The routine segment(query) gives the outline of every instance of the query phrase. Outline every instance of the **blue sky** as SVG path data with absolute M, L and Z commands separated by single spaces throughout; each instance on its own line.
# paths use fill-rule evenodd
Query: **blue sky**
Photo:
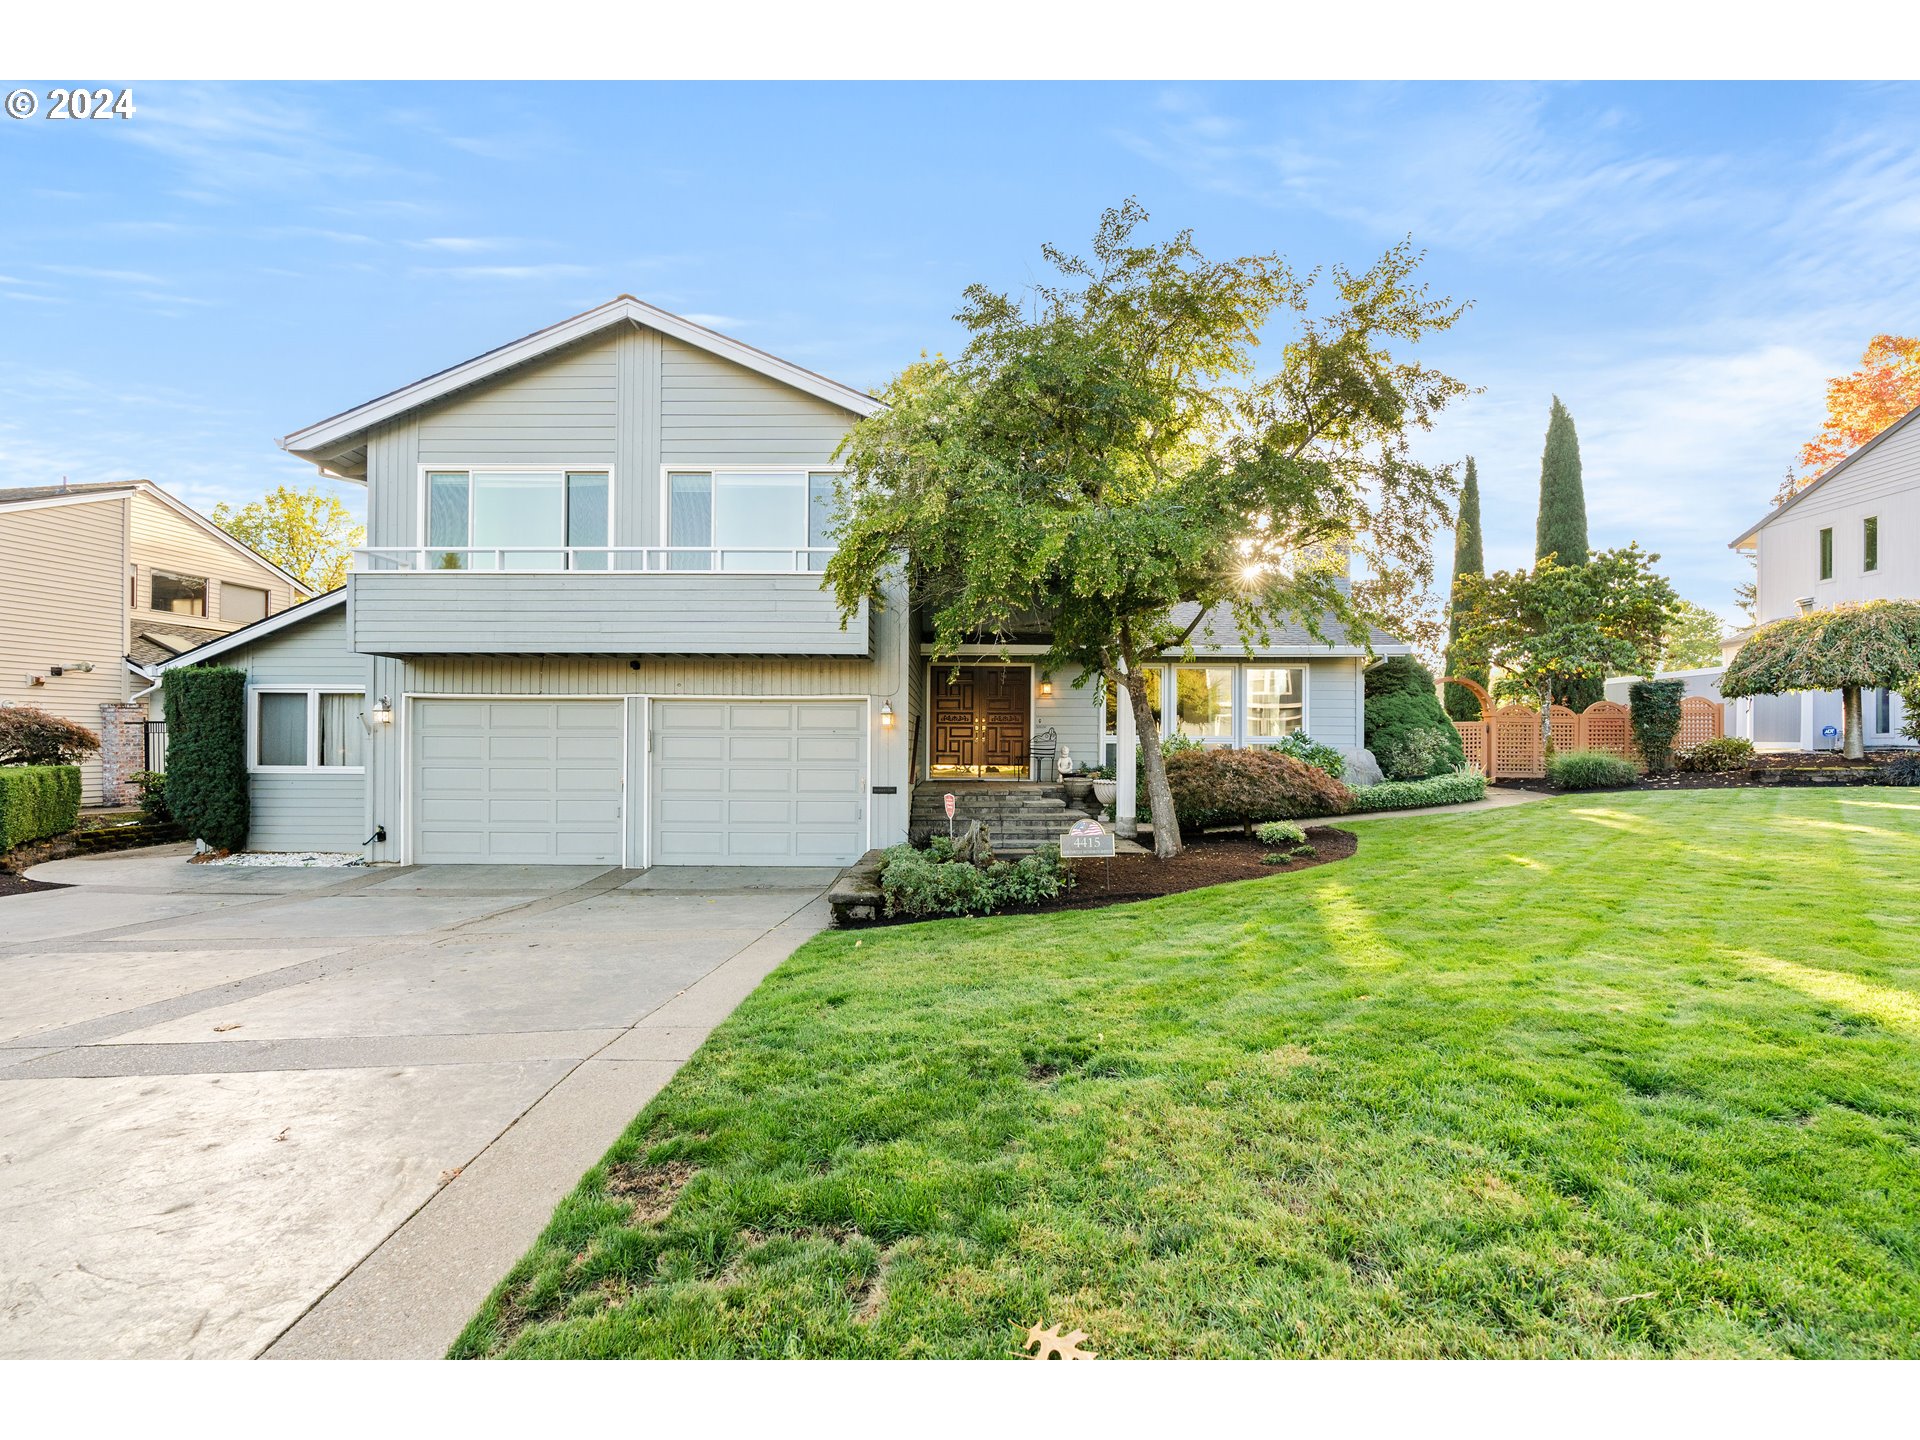
M 1594 543 L 1655 548 L 1685 595 L 1732 615 L 1731 589 L 1748 569 L 1724 544 L 1760 514 L 1802 440 L 1819 427 L 1823 378 L 1852 367 L 1871 333 L 1920 331 L 1920 90 L 1908 85 L 564 85 L 139 85 L 131 121 L 0 122 L 0 485 L 147 475 L 201 507 L 313 476 L 274 447 L 276 436 L 620 293 L 631 292 L 845 381 L 875 388 L 921 351 L 955 347 L 958 292 L 973 280 L 1013 289 L 1038 276 L 1040 242 L 1083 243 L 1102 207 L 1137 194 L 1161 226 L 1191 226 L 1210 253 L 1279 249 L 1299 267 L 1364 262 L 1405 233 L 1427 248 L 1430 282 L 1475 307 L 1426 357 L 1483 389 L 1418 447 L 1428 458 L 1479 457 L 1491 566 L 1529 562 L 1541 440 L 1552 393 L 1568 402 L 1581 432 Z

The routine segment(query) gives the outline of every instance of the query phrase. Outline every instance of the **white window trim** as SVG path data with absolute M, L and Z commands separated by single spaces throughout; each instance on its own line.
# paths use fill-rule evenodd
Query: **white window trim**
M 795 464 L 788 461 L 762 464 L 731 463 L 725 464 L 687 463 L 663 464 L 660 471 L 658 518 L 660 547 L 669 547 L 671 496 L 670 477 L 675 474 L 706 474 L 714 476 L 726 474 L 771 474 L 800 476 L 804 488 L 808 476 L 816 474 L 843 476 L 846 472 L 845 466 L 836 464 Z M 750 549 L 808 549 L 803 536 L 800 546 L 780 547 L 719 547 L 714 545 L 710 526 L 708 540 L 711 548 Z M 752 572 L 715 572 L 708 573 L 752 573 Z M 710 521 L 714 506 L 710 506 Z
M 1237 748 L 1283 743 L 1279 739 L 1251 736 L 1249 732 L 1250 692 L 1245 672 L 1250 669 L 1297 668 L 1303 672 L 1301 698 L 1302 720 L 1301 733 L 1311 736 L 1311 697 L 1313 685 L 1313 665 L 1305 659 L 1245 659 L 1234 657 L 1157 663 L 1161 738 L 1166 739 L 1178 732 L 1174 701 L 1176 693 L 1175 672 L 1181 668 L 1230 668 L 1235 672 L 1233 686 L 1233 732 L 1231 737 L 1208 737 L 1200 743 Z M 1108 730 L 1102 737 L 1102 746 L 1119 743 L 1117 733 Z
M 365 766 L 332 766 L 313 763 L 297 766 L 262 765 L 257 762 L 259 696 L 267 694 L 299 694 L 307 697 L 305 754 L 316 762 L 319 754 L 318 716 L 320 695 L 348 695 L 356 697 L 365 705 L 366 689 L 347 686 L 260 685 L 248 687 L 246 726 L 247 766 L 249 773 L 275 775 L 365 775 Z M 365 723 L 363 709 L 360 718 Z
M 578 547 L 589 550 L 616 548 L 618 492 L 616 467 L 609 463 L 567 463 L 542 461 L 516 464 L 502 463 L 465 463 L 421 464 L 417 467 L 416 488 L 416 522 L 417 548 L 424 552 L 439 549 L 454 551 L 527 548 L 539 550 L 574 548 L 564 544 L 560 547 L 484 547 L 472 545 L 471 527 L 472 521 L 471 486 L 469 492 L 467 545 L 434 546 L 428 534 L 429 493 L 428 475 L 433 474 L 537 474 L 558 476 L 564 496 L 565 477 L 570 473 L 603 474 L 607 477 L 608 504 L 606 545 L 601 547 Z M 452 571 L 457 574 L 490 572 Z
M 1236 716 L 1237 743 L 1240 747 L 1283 744 L 1285 737 L 1255 737 L 1250 734 L 1250 718 L 1251 694 L 1246 672 L 1252 669 L 1298 669 L 1301 673 L 1300 703 L 1301 713 L 1301 727 L 1297 733 L 1311 737 L 1311 695 L 1313 667 L 1303 660 L 1248 660 L 1240 665 L 1237 679 Z

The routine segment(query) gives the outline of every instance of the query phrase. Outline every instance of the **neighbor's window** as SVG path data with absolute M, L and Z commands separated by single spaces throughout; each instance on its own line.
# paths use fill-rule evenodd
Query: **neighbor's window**
M 1233 711 L 1233 669 L 1229 667 L 1180 666 L 1174 669 L 1175 711 L 1178 733 L 1192 739 L 1232 739 L 1234 734 Z
M 257 770 L 361 769 L 363 765 L 365 730 L 361 716 L 366 702 L 362 692 L 311 690 L 253 690 L 253 732 L 250 767 Z
M 1305 666 L 1257 667 L 1249 666 L 1245 671 L 1247 691 L 1247 722 L 1246 735 L 1249 740 L 1277 740 L 1305 728 L 1305 700 L 1306 670 Z
M 1878 570 L 1878 517 L 1866 517 L 1863 522 L 1863 570 L 1870 572 Z
M 221 620 L 236 623 L 250 623 L 267 618 L 269 593 L 264 589 L 222 582 L 220 589 Z
M 566 553 L 571 546 L 603 551 L 610 543 L 610 484 L 606 471 L 514 470 L 431 471 L 427 476 L 427 546 L 436 552 L 428 562 L 440 569 L 504 569 L 515 570 L 606 569 L 606 553 Z
M 155 611 L 198 616 L 206 616 L 207 584 L 206 578 L 181 576 L 155 571 L 151 579 L 150 608 Z
M 1819 579 L 1828 580 L 1833 579 L 1834 569 L 1833 528 L 1822 528 L 1819 533 Z
M 667 544 L 677 552 L 669 555 L 667 568 L 679 570 L 824 570 L 836 515 L 835 496 L 836 472 L 770 469 L 751 471 L 673 471 L 668 474 Z

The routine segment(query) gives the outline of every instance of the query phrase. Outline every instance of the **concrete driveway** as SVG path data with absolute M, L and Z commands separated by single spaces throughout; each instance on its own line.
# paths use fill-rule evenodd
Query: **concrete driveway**
M 796 946 L 827 923 L 827 870 L 608 870 L 595 867 L 437 867 L 307 870 L 188 866 L 183 846 L 40 865 L 29 877 L 72 886 L 0 899 L 0 1357 L 439 1356 L 558 1201 L 719 1022 Z

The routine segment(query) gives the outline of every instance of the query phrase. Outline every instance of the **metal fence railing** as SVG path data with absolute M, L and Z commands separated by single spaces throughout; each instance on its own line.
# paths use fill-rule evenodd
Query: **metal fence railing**
M 148 772 L 165 773 L 168 745 L 166 721 L 147 720 L 145 724 L 144 767 Z

